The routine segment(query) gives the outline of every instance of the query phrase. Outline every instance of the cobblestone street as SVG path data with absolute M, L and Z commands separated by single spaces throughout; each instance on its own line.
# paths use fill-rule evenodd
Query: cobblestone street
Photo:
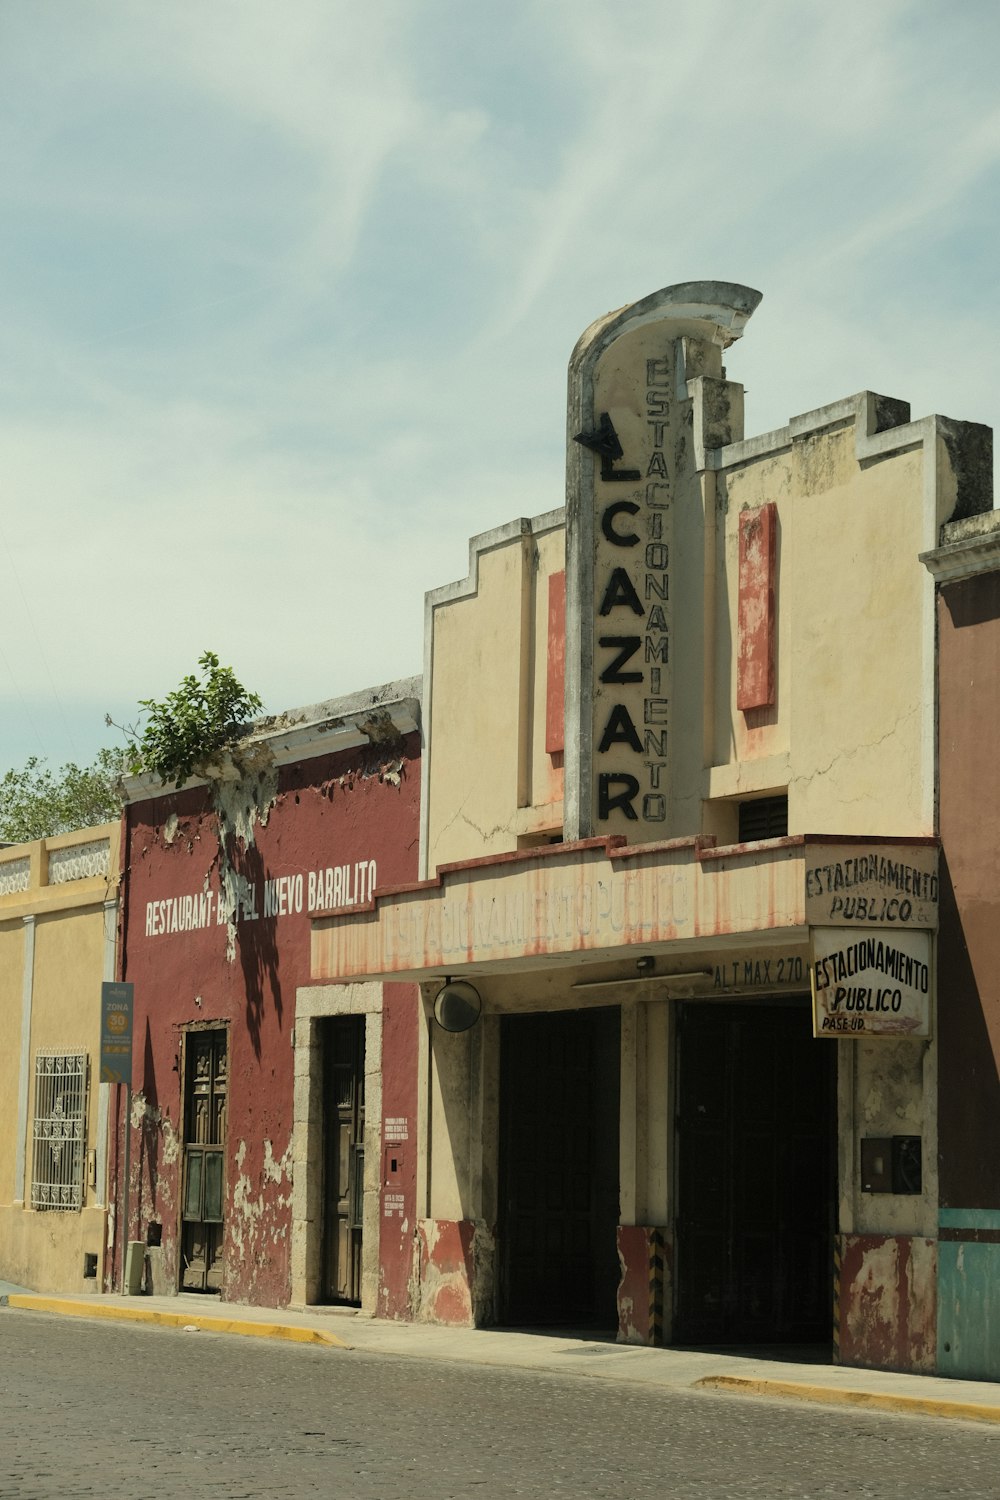
M 479 1493 L 505 1497 L 713 1497 L 776 1496 L 995 1497 L 1000 1491 L 1000 1430 L 963 1423 L 861 1414 L 743 1398 L 625 1388 L 600 1380 L 550 1375 L 150 1328 L 111 1326 L 5 1310 L 0 1311 L 0 1492 L 4 1497 L 210 1495 L 216 1500 L 312 1495 L 368 1500 L 462 1500 Z

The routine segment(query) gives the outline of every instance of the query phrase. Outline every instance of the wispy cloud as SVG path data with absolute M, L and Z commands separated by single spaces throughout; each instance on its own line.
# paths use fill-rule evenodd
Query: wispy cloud
M 468 534 L 562 501 L 565 362 L 579 331 L 600 313 L 672 281 L 714 275 L 760 286 L 766 298 L 730 368 L 748 384 L 751 425 L 762 428 L 868 383 L 952 413 L 992 421 L 1000 360 L 982 330 L 994 320 L 999 126 L 993 93 L 1000 15 L 979 0 L 948 10 L 924 0 L 814 7 L 778 0 L 757 4 L 518 0 L 499 8 L 456 0 L 388 0 L 367 8 L 338 0 L 244 0 L 123 6 L 116 0 L 40 1 L 0 11 L 0 495 L 6 537 L 39 624 L 32 630 L 16 597 L 7 599 L 0 679 L 0 763 L 35 749 L 24 702 L 57 759 L 70 752 L 52 693 L 65 700 L 76 738 L 97 746 L 103 713 L 170 686 L 211 644 L 278 708 L 420 669 L 423 591 L 464 572 Z

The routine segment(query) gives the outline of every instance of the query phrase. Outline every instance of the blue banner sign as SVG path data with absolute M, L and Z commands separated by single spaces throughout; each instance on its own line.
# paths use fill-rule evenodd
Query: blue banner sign
M 100 1083 L 121 1083 L 131 1088 L 132 1078 L 133 1004 L 134 985 L 130 983 L 103 982 L 101 989 Z

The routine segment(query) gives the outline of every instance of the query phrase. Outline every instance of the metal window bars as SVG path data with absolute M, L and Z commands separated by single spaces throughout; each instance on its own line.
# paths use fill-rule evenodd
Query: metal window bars
M 35 1062 L 35 1093 L 31 1206 L 40 1210 L 80 1210 L 82 1205 L 84 1178 L 88 1057 L 86 1053 L 37 1052 Z

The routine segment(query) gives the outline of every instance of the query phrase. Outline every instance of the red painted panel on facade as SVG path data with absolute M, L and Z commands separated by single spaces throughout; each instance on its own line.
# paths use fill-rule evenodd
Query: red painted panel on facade
M 546 728 L 545 749 L 550 755 L 564 751 L 565 731 L 565 700 L 566 600 L 566 575 L 564 570 L 549 576 L 548 584 L 548 618 Z
M 618 1225 L 617 1246 L 621 1276 L 617 1294 L 618 1316 L 618 1341 L 636 1344 L 663 1344 L 668 1331 L 671 1284 L 671 1246 L 668 1231 L 655 1227 Z
M 845 1235 L 841 1237 L 841 1261 L 839 1293 L 840 1360 L 841 1364 L 919 1372 L 933 1371 L 936 1359 L 936 1311 L 937 1269 L 935 1241 L 905 1236 L 873 1235 Z
M 417 1088 L 416 1042 L 421 1015 L 418 990 L 410 984 L 386 984 L 383 988 L 382 1128 L 383 1170 L 379 1241 L 379 1283 L 377 1314 L 382 1317 L 404 1319 L 412 1314 L 410 1286 L 413 1250 L 413 1225 L 415 1216 Z
M 742 512 L 739 519 L 738 644 L 737 677 L 737 708 L 743 711 L 772 706 L 775 701 L 775 613 L 777 507 L 772 501 L 758 508 Z
M 475 1251 L 476 1225 L 470 1221 L 427 1220 L 420 1223 L 418 1229 L 421 1318 L 435 1322 L 470 1327 L 474 1325 Z
M 164 1291 L 176 1290 L 180 1281 L 185 1039 L 198 1027 L 227 1029 L 228 1074 L 224 1161 L 224 1298 L 277 1307 L 290 1298 L 292 1218 L 293 1034 L 297 988 L 310 982 L 311 916 L 324 904 L 363 905 L 375 883 L 412 880 L 416 874 L 420 739 L 411 734 L 387 762 L 385 750 L 369 745 L 281 766 L 270 785 L 223 783 L 221 800 L 230 832 L 220 861 L 219 814 L 205 787 L 169 793 L 127 807 L 126 886 L 119 976 L 135 985 L 135 1037 L 129 1211 L 124 1236 L 118 1226 L 115 1263 L 120 1267 L 122 1239 L 160 1240 L 155 1258 Z M 412 985 L 388 986 L 383 1002 L 383 1116 L 414 1121 L 418 999 Z M 410 1226 L 415 1217 L 415 1150 L 404 1155 L 391 1190 L 402 1202 Z M 385 1279 L 395 1287 L 410 1271 L 410 1244 L 391 1246 L 379 1234 L 390 1263 Z M 238 891 L 237 921 L 220 920 L 220 863 Z M 122 1172 L 122 1133 L 120 1120 L 114 1174 Z M 398 1307 L 394 1291 L 385 1310 Z

